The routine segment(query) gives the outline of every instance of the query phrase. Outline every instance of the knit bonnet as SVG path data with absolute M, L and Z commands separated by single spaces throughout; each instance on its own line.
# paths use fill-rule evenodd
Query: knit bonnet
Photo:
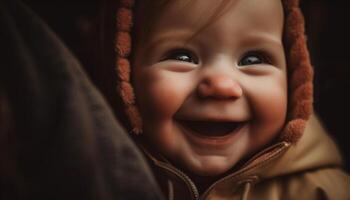
M 309 54 L 306 43 L 304 20 L 302 13 L 299 7 L 299 0 L 282 0 L 285 14 L 283 40 L 287 64 L 288 76 L 288 113 L 284 127 L 279 136 L 279 140 L 295 144 L 304 132 L 305 125 L 308 118 L 312 112 L 313 96 L 313 70 L 310 63 Z M 133 10 L 136 0 L 120 0 L 119 5 L 116 10 L 116 36 L 115 40 L 116 58 L 116 70 L 118 75 L 117 82 L 117 91 L 121 98 L 123 105 L 124 111 L 128 119 L 128 124 L 124 125 L 131 133 L 136 134 L 142 133 L 142 119 L 136 104 L 134 91 L 130 81 L 131 71 L 130 57 L 133 42 L 132 40 L 133 22 L 134 18 L 133 14 Z

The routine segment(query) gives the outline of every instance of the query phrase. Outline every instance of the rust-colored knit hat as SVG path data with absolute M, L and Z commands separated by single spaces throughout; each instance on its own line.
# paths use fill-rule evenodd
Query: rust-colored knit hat
M 313 71 L 310 63 L 308 50 L 307 50 L 303 16 L 299 7 L 299 0 L 281 0 L 283 3 L 285 16 L 284 29 L 284 43 L 287 61 L 288 75 L 288 92 L 289 96 L 288 115 L 285 127 L 280 135 L 280 140 L 293 143 L 296 143 L 303 133 L 307 119 L 312 112 L 313 96 Z M 133 88 L 130 82 L 130 62 L 128 58 L 130 56 L 132 45 L 131 35 L 133 23 L 133 7 L 136 0 L 120 0 L 120 4 L 117 10 L 116 54 L 116 68 L 118 76 L 118 92 L 121 97 L 125 111 L 129 121 L 129 128 L 131 132 L 138 134 L 142 132 L 142 120 L 136 104 Z

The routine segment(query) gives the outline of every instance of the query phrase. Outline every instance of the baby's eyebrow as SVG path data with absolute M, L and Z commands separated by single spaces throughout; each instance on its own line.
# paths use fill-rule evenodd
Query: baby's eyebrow
M 263 43 L 268 43 L 272 44 L 276 46 L 283 46 L 282 37 L 283 36 L 277 37 L 275 35 L 268 32 L 253 32 L 245 34 L 244 38 L 241 39 L 242 43 L 246 44 Z
M 189 41 L 189 40 L 193 34 L 192 32 L 180 30 L 176 30 L 172 31 L 169 31 L 165 33 L 160 34 L 152 36 L 150 40 L 150 41 L 146 43 L 145 48 L 146 49 L 152 49 L 161 44 L 167 43 L 170 42 L 183 42 L 184 45 L 188 43 Z
M 185 30 L 172 30 L 161 33 L 153 35 L 148 42 L 145 43 L 144 49 L 155 49 L 163 47 L 170 43 L 171 44 L 176 43 L 177 46 L 181 46 L 185 47 L 194 43 L 201 42 L 196 40 L 193 36 L 193 32 Z M 238 40 L 236 45 L 241 46 L 265 46 L 268 44 L 277 48 L 283 47 L 282 35 L 278 36 L 267 31 L 265 32 L 250 32 L 246 33 L 241 37 Z M 204 38 L 200 39 L 201 40 Z

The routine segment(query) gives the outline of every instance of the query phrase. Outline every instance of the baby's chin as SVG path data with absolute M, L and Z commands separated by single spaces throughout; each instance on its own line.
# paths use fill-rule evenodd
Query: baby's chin
M 235 160 L 228 160 L 227 158 L 220 156 L 204 156 L 206 157 L 187 159 L 189 160 L 184 160 L 181 164 L 181 168 L 185 168 L 189 173 L 194 174 L 199 176 L 203 176 L 214 177 L 219 176 L 225 173 L 235 166 L 238 161 L 239 160 L 233 159 Z

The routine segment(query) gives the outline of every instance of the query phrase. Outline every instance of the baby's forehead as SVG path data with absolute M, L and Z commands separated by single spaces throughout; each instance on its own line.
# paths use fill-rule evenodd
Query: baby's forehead
M 137 27 L 143 32 L 161 32 L 165 30 L 175 30 L 184 29 L 189 27 L 198 30 L 198 32 L 211 27 L 215 28 L 216 22 L 223 22 L 228 27 L 235 27 L 242 31 L 251 32 L 250 28 L 258 29 L 259 28 L 273 31 L 278 26 L 283 26 L 283 7 L 280 0 L 265 0 L 263 7 L 260 0 L 236 0 L 230 1 L 220 0 L 214 1 L 210 0 L 172 1 L 171 0 L 164 4 L 158 4 L 154 3 L 149 5 L 143 5 L 142 9 L 138 9 L 142 14 L 138 14 Z M 146 13 L 152 13 L 149 15 L 143 15 Z
M 146 37 L 148 41 L 158 40 L 167 36 L 170 40 L 173 37 L 180 37 L 187 34 L 189 38 L 193 39 L 193 36 L 200 36 L 206 34 L 204 37 L 214 38 L 220 34 L 228 31 L 231 35 L 231 38 L 238 38 L 243 39 L 249 36 L 254 36 L 250 42 L 261 42 L 258 38 L 268 38 L 276 34 L 279 38 L 271 40 L 281 40 L 283 29 L 283 8 L 280 0 L 268 0 L 264 1 L 264 7 L 259 4 L 260 0 L 237 0 L 233 1 L 217 0 L 219 1 L 205 0 L 201 1 L 195 0 L 193 1 L 171 1 L 167 4 L 163 6 L 161 10 L 150 19 L 142 19 L 148 21 L 148 25 L 144 26 L 144 23 L 138 23 L 140 32 L 145 34 L 138 33 L 138 37 L 141 37 L 143 41 Z M 144 10 L 151 6 L 145 5 Z M 225 38 L 223 35 L 218 37 Z M 253 35 L 260 35 L 257 37 Z

